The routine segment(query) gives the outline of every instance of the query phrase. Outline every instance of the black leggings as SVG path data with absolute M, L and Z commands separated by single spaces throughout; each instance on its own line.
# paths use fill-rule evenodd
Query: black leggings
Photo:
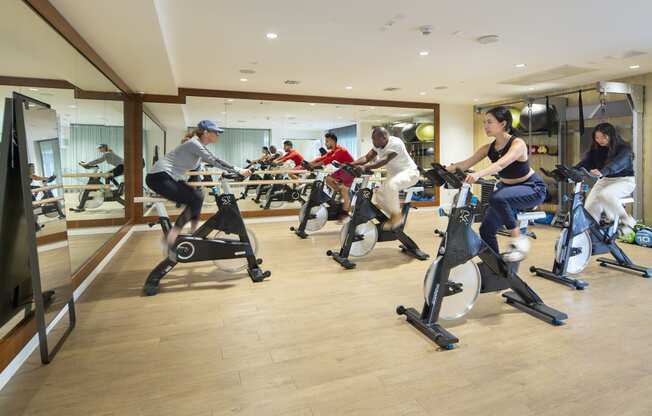
M 175 227 L 179 228 L 183 228 L 188 221 L 195 220 L 199 220 L 203 203 L 203 195 L 200 190 L 193 188 L 183 181 L 176 181 L 168 174 L 164 172 L 147 174 L 146 179 L 146 183 L 149 188 L 167 199 L 186 206 L 175 222 Z
M 118 188 L 119 184 L 118 181 L 114 178 L 116 178 L 123 175 L 124 173 L 124 166 L 125 165 L 122 164 L 118 165 L 110 171 L 108 172 L 112 173 L 112 177 L 110 179 L 111 182 L 115 184 Z

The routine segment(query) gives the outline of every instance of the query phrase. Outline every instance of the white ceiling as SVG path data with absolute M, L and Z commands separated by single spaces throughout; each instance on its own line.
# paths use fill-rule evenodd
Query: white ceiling
M 200 97 L 188 97 L 187 102 L 183 107 L 187 126 L 196 125 L 200 120 L 207 119 L 215 120 L 220 126 L 246 128 L 256 128 L 313 129 L 325 130 L 366 121 L 376 123 L 383 123 L 400 120 L 411 120 L 419 117 L 432 122 L 433 110 L 380 107 L 325 104 L 232 99 L 232 100 Z
M 114 0 L 107 2 L 100 0 L 52 0 L 54 4 L 133 88 L 153 93 L 175 93 L 178 86 L 204 88 L 451 103 L 472 103 L 475 98 L 484 101 L 526 92 L 574 85 L 633 74 L 628 65 L 639 64 L 639 72 L 652 70 L 652 27 L 649 23 L 652 1 L 633 0 L 623 3 L 610 0 L 576 1 L 561 0 L 535 1 L 498 0 L 483 2 L 471 0 L 445 1 L 417 0 L 406 2 L 383 0 L 314 2 L 293 0 L 260 1 L 192 0 Z M 593 71 L 556 80 L 529 85 L 505 85 L 500 82 L 565 65 L 575 66 Z M 496 34 L 502 38 L 499 43 L 484 46 L 474 41 L 478 36 Z M 257 74 L 247 75 L 249 82 L 240 82 L 240 69 L 254 69 Z M 433 26 L 433 34 L 424 37 L 417 28 L 428 23 Z M 287 79 L 300 80 L 300 85 L 288 86 L 282 82 Z M 276 32 L 280 36 L 275 40 L 265 39 L 266 32 Z M 622 58 L 633 51 L 645 53 L 636 57 Z M 397 92 L 382 92 L 384 87 L 399 87 Z M 420 50 L 429 50 L 429 57 L 418 56 Z M 517 63 L 528 64 L 524 69 L 514 68 Z M 436 86 L 447 86 L 446 90 L 435 90 Z
M 16 0 L 2 0 L 0 8 L 0 58 L 0 75 L 7 76 L 56 79 L 67 81 L 83 89 L 102 91 L 118 91 L 116 87 L 22 1 Z
M 120 126 L 123 125 L 123 105 L 121 101 L 83 100 L 74 99 L 74 91 L 69 89 L 34 88 L 22 87 L 0 86 L 0 97 L 10 97 L 14 91 L 48 104 L 56 111 L 62 126 L 66 126 L 70 124 L 86 124 Z
M 178 87 L 186 87 L 429 102 L 470 104 L 480 102 L 652 71 L 652 27 L 649 23 L 652 1 L 632 0 L 625 3 L 608 0 L 581 1 L 549 0 L 544 2 L 504 0 L 481 2 L 471 0 L 445 1 L 417 0 L 402 2 L 383 0 L 313 2 L 293 0 L 260 1 L 250 0 L 111 0 L 51 0 L 58 9 L 134 91 L 175 95 Z M 25 14 L 27 7 L 19 0 L 4 0 L 1 17 L 3 40 L 11 40 L 0 45 L 1 55 L 13 57 L 0 61 L 0 75 L 8 71 L 17 75 L 62 78 L 88 89 L 102 89 L 89 73 L 89 63 L 52 42 L 50 27 Z M 150 105 L 154 112 L 165 124 L 186 125 L 214 110 L 212 101 L 202 106 L 189 102 L 188 106 Z M 571 75 L 547 81 L 528 81 L 550 71 Z M 500 42 L 482 46 L 475 39 L 487 34 L 500 35 Z M 417 27 L 431 24 L 433 33 L 424 37 Z M 266 39 L 266 32 L 278 32 L 278 40 Z M 299 80 L 300 85 L 284 85 L 286 79 Z M 255 70 L 255 74 L 241 75 L 241 69 Z M 431 52 L 427 57 L 418 56 L 423 49 Z M 398 87 L 394 92 L 382 91 L 387 87 Z M 633 64 L 641 66 L 636 71 L 628 68 Z M 248 118 L 263 116 L 258 111 Z M 514 67 L 525 62 L 526 68 Z

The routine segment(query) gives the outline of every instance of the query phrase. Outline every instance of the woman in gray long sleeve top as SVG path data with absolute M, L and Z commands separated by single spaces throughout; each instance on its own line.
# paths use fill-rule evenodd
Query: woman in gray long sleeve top
M 114 168 L 108 172 L 112 174 L 110 180 L 116 187 L 120 185 L 115 178 L 123 175 L 124 171 L 124 162 L 122 158 L 115 154 L 111 148 L 106 144 L 101 144 L 96 148 L 102 153 L 101 157 L 96 159 L 89 162 L 81 162 L 81 165 L 86 168 L 97 165 L 100 163 L 105 162 Z
M 168 245 L 173 245 L 177 237 L 187 222 L 191 220 L 191 230 L 195 230 L 199 221 L 203 199 L 203 194 L 185 182 L 186 172 L 196 168 L 201 161 L 231 173 L 238 173 L 248 177 L 251 172 L 237 168 L 213 155 L 205 146 L 210 143 L 216 143 L 223 130 L 210 120 L 202 120 L 192 134 L 192 138 L 178 146 L 156 162 L 151 171 L 146 177 L 146 183 L 151 190 L 164 197 L 177 203 L 185 205 L 184 209 L 178 218 L 167 239 Z

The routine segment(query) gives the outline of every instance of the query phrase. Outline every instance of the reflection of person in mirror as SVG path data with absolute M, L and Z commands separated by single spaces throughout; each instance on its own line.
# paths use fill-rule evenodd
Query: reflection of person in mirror
M 235 173 L 247 177 L 252 173 L 245 169 L 240 169 L 216 157 L 206 146 L 217 142 L 220 134 L 224 132 L 217 124 L 209 120 L 203 120 L 198 123 L 197 128 L 192 131 L 192 137 L 187 140 L 168 153 L 157 162 L 146 177 L 146 183 L 150 189 L 169 200 L 185 206 L 166 238 L 168 246 L 172 246 L 186 223 L 191 222 L 191 232 L 194 232 L 198 225 L 203 201 L 203 193 L 187 184 L 186 181 L 187 171 L 197 168 L 201 161 L 230 173 Z
M 416 184 L 420 176 L 417 166 L 409 154 L 403 141 L 399 138 L 390 135 L 386 128 L 377 127 L 372 130 L 372 138 L 373 148 L 364 156 L 351 164 L 361 167 L 364 172 L 385 166 L 387 172 L 387 176 L 375 193 L 375 198 L 378 206 L 389 214 L 389 220 L 383 226 L 387 229 L 395 229 L 399 227 L 402 219 L 399 196 L 400 191 Z
M 32 190 L 47 186 L 48 183 L 53 182 L 56 178 L 55 174 L 49 177 L 39 176 L 41 175 L 36 174 L 36 169 L 33 163 L 28 164 L 29 173 L 29 177 L 31 181 L 41 182 L 40 186 L 29 185 Z M 36 193 L 32 192 L 32 201 L 54 198 L 54 195 L 50 189 L 47 189 Z M 65 218 L 65 215 L 61 209 L 61 206 L 56 201 L 51 204 L 47 204 L 56 210 L 59 216 L 59 220 Z M 44 210 L 48 208 L 45 206 L 41 208 Z
M 269 148 L 270 153 L 268 161 L 271 162 L 281 157 L 281 154 L 274 145 L 270 145 Z
M 119 185 L 118 181 L 114 178 L 124 175 L 124 162 L 122 158 L 114 153 L 114 151 L 106 144 L 100 144 L 97 148 L 102 155 L 98 158 L 89 162 L 80 162 L 81 165 L 86 168 L 98 165 L 100 163 L 105 162 L 113 166 L 113 169 L 108 172 L 112 174 L 110 180 L 117 188 Z
M 304 158 L 297 150 L 293 148 L 293 144 L 289 139 L 283 142 L 285 154 L 270 163 L 277 166 L 289 161 L 293 162 L 296 169 L 300 168 L 304 160 Z M 297 179 L 297 175 L 293 174 L 289 174 L 288 176 L 293 179 Z
M 309 163 L 309 167 L 313 169 L 322 166 L 328 165 L 335 161 L 341 164 L 348 164 L 355 161 L 347 149 L 337 143 L 337 136 L 329 132 L 324 135 L 327 152 Z M 349 190 L 355 178 L 341 167 L 326 177 L 324 182 L 335 192 L 339 192 L 342 199 L 342 211 L 338 219 L 342 220 L 347 216 L 350 208 L 350 203 Z

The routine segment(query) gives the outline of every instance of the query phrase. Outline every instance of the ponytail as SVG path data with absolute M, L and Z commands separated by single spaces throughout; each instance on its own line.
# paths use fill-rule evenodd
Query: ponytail
M 196 136 L 201 137 L 204 133 L 206 131 L 205 129 L 197 128 L 193 128 L 192 130 L 187 133 L 186 134 L 182 139 L 181 142 L 182 144 Z

